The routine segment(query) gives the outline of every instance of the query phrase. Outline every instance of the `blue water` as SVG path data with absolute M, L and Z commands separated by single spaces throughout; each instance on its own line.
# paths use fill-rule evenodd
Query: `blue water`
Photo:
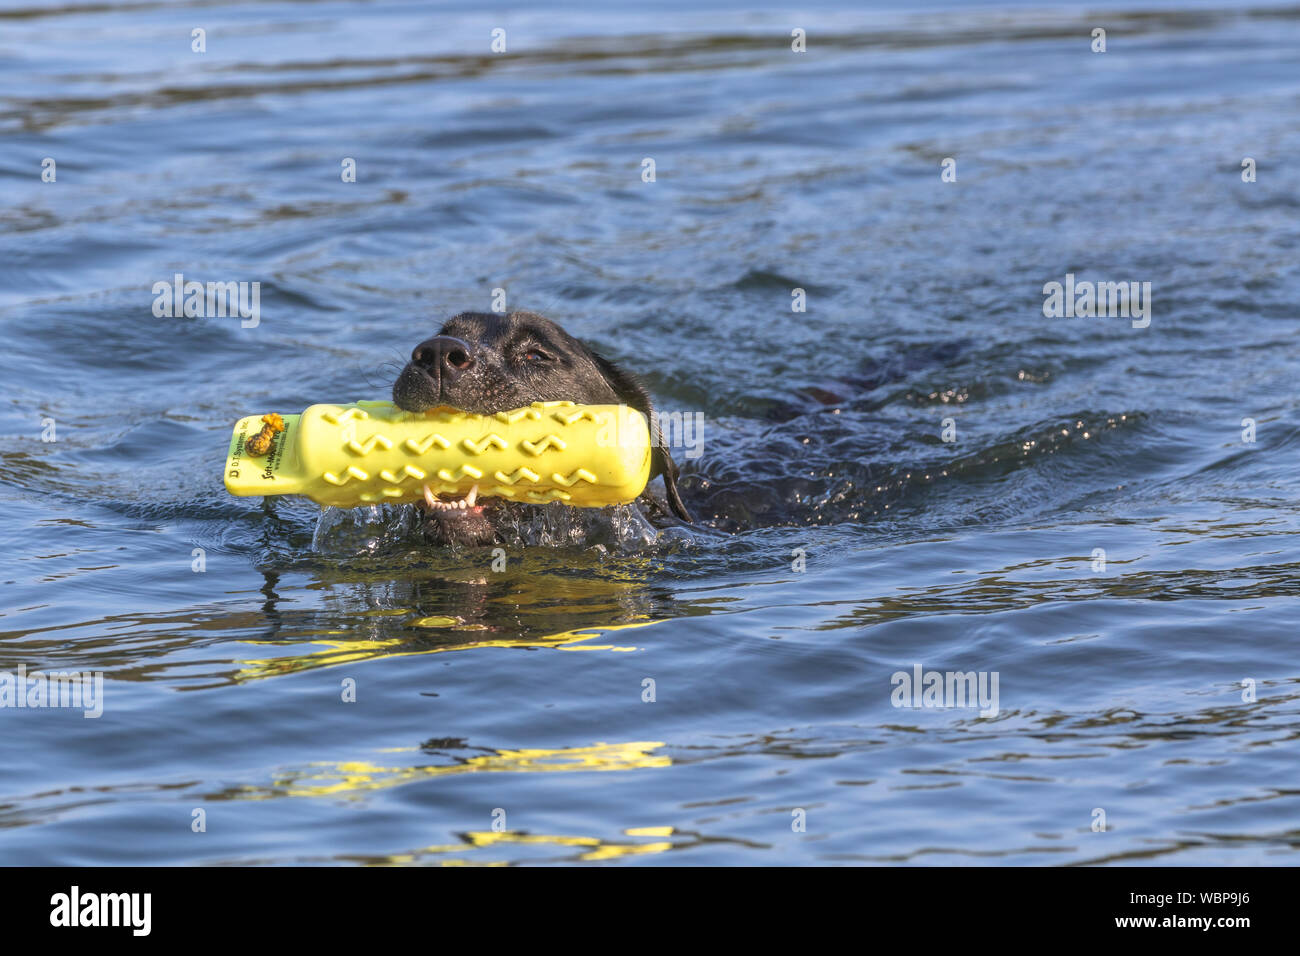
M 590 0 L 555 6 L 376 2 L 50 5 L 8 0 L 0 7 L 0 314 L 5 339 L 0 528 L 0 670 L 101 672 L 104 711 L 0 708 L 0 863 L 1297 864 L 1300 689 L 1299 207 L 1293 170 L 1300 147 L 1300 7 L 1162 3 L 821 5 L 807 14 L 709 2 L 617 10 Z M 385 395 L 408 350 L 454 311 L 489 308 L 496 287 L 644 375 L 664 409 L 705 417 L 703 455 L 681 460 L 697 526 L 654 534 L 629 513 L 522 529 L 496 572 L 490 552 L 429 549 L 399 513 L 322 513 L 307 501 L 230 498 L 219 473 L 231 426 L 240 415 Z M 151 287 L 179 272 L 198 281 L 260 281 L 261 320 L 155 318 Z M 1081 280 L 1151 282 L 1151 320 L 1044 317 L 1044 283 Z M 998 709 L 895 707 L 892 675 L 914 668 L 998 675 Z M 1093 28 L 1107 29 L 1107 52 L 1090 51 Z M 790 51 L 794 27 L 807 30 L 807 53 Z

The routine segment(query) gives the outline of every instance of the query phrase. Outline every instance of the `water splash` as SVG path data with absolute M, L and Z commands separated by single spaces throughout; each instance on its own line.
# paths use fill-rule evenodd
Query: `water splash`
M 317 553 L 332 554 L 376 555 L 410 542 L 419 532 L 417 509 L 410 506 L 371 505 L 348 509 L 324 506 L 318 519 L 312 540 L 312 550 Z
M 576 508 L 555 502 L 544 505 L 504 504 L 497 511 L 498 544 L 507 547 L 592 547 L 612 553 L 631 553 L 656 545 L 666 534 L 655 527 L 635 504 L 595 508 Z M 312 551 L 323 554 L 376 555 L 399 548 L 426 546 L 420 531 L 420 513 L 414 505 L 371 505 L 349 509 L 327 507 L 322 510 L 312 538 Z

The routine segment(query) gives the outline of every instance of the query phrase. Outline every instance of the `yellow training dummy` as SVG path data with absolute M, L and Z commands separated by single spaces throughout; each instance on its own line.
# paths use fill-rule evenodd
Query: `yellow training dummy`
M 633 501 L 644 489 L 650 473 L 652 448 L 646 418 L 627 406 L 546 402 L 492 415 L 473 415 L 447 408 L 410 413 L 387 401 L 361 401 L 345 405 L 318 404 L 297 415 L 248 416 L 236 422 L 226 462 L 225 483 L 229 492 L 238 496 L 301 494 L 323 505 L 342 507 L 427 500 L 431 506 L 446 506 L 436 495 L 453 495 L 473 505 L 475 497 L 499 497 L 532 504 L 558 500 L 570 505 L 596 507 Z

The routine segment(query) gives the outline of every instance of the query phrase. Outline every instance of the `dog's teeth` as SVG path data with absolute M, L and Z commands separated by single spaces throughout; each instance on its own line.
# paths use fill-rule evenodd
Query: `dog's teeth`
M 455 499 L 448 502 L 437 498 L 427 483 L 423 487 L 423 494 L 424 500 L 429 509 L 442 511 L 457 510 L 466 510 L 474 507 L 477 499 L 478 485 L 474 484 L 463 499 Z

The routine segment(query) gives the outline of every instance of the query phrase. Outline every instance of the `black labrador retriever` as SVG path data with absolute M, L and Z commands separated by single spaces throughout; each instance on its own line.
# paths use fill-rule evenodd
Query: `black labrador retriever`
M 540 315 L 525 310 L 507 314 L 467 312 L 452 317 L 435 336 L 418 344 L 392 388 L 393 402 L 406 411 L 421 412 L 444 404 L 474 414 L 488 414 L 520 408 L 538 401 L 571 401 L 582 404 L 624 404 L 640 411 L 653 424 L 653 407 L 647 390 L 635 376 L 604 358 Z M 438 544 L 485 545 L 497 541 L 497 521 L 503 509 L 534 507 L 491 498 L 480 501 L 441 501 L 429 494 L 423 525 L 425 537 Z M 683 521 L 692 521 L 677 488 L 678 470 L 658 434 L 653 435 L 651 478 L 663 476 L 668 505 Z

